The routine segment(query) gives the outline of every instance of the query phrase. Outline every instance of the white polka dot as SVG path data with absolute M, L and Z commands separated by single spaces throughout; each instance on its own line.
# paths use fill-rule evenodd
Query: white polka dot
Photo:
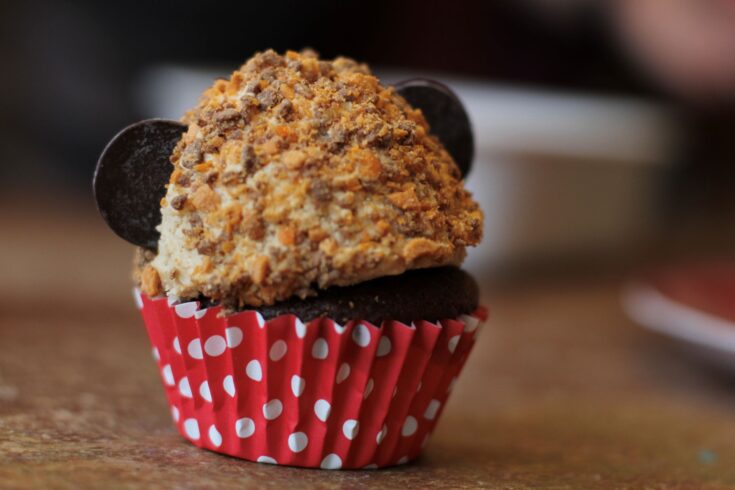
M 369 464 L 363 467 L 362 469 L 367 470 L 371 470 L 378 469 L 378 465 L 374 463 L 370 464 Z
M 173 420 L 176 422 L 178 422 L 180 417 L 180 413 L 178 408 L 176 406 L 172 406 L 171 408 L 171 412 Z
M 392 346 L 391 342 L 389 338 L 383 335 L 380 339 L 377 351 L 377 356 L 382 357 L 388 355 L 391 351 Z
M 429 403 L 424 413 L 424 417 L 428 420 L 433 420 L 436 416 L 441 406 L 441 402 L 433 398 Z
M 259 312 L 255 312 L 256 320 L 260 328 L 264 328 L 264 327 L 266 323 L 264 317 Z
M 195 311 L 194 316 L 195 319 L 199 320 L 205 317 L 208 311 L 206 308 L 201 310 Z
M 142 310 L 144 306 L 143 300 L 142 299 L 140 290 L 134 287 L 133 291 L 133 295 L 136 306 L 139 310 Z
M 384 424 L 381 429 L 377 434 L 376 438 L 376 442 L 379 446 L 384 439 L 387 433 L 387 426 Z
M 176 336 L 173 341 L 173 349 L 179 354 L 181 354 L 182 353 L 180 345 L 179 337 L 177 336 Z
M 371 377 L 367 382 L 363 395 L 363 399 L 367 399 L 373 390 L 374 386 L 374 381 Z
M 168 306 L 174 306 L 179 300 L 180 299 L 174 296 L 168 296 L 166 299 Z
M 343 334 L 346 329 L 347 328 L 343 326 L 336 322 L 331 322 L 333 323 L 333 327 L 336 333 L 340 335 Z
M 358 324 L 353 330 L 352 334 L 352 338 L 359 346 L 364 347 L 368 346 L 371 340 L 371 336 L 368 327 L 363 324 Z
M 195 359 L 203 359 L 203 354 L 200 339 L 196 338 L 189 342 L 187 347 L 187 351 L 190 356 Z
M 277 462 L 274 458 L 267 456 L 259 456 L 256 461 L 259 463 L 272 464 L 277 464 Z
M 248 438 L 254 434 L 255 430 L 255 424 L 253 419 L 245 417 L 237 420 L 235 424 L 235 432 L 239 438 Z
M 342 465 L 342 461 L 340 457 L 333 453 L 326 456 L 322 461 L 320 467 L 323 469 L 329 469 L 331 470 L 336 469 L 340 469 Z
M 229 396 L 234 397 L 236 392 L 234 384 L 234 380 L 232 375 L 227 375 L 223 380 L 223 387 L 225 391 Z
M 246 366 L 246 375 L 251 379 L 255 381 L 262 381 L 262 370 L 260 362 L 257 360 L 251 360 Z
M 273 420 L 279 417 L 283 410 L 283 406 L 281 401 L 277 399 L 273 399 L 263 405 L 262 409 L 264 417 L 268 420 Z
M 189 418 L 184 421 L 184 429 L 185 433 L 190 439 L 195 440 L 199 440 L 200 436 L 200 432 L 198 423 L 194 418 Z
M 336 376 L 336 383 L 339 384 L 349 377 L 351 369 L 350 370 L 350 365 L 347 363 L 343 363 L 340 367 Z
M 153 347 L 152 350 L 152 355 L 155 361 L 160 361 L 160 355 L 159 350 L 155 347 Z
M 400 458 L 399 458 L 396 463 L 397 465 L 401 465 L 405 464 L 409 461 L 408 456 L 404 456 Z
M 188 302 L 181 304 L 177 305 L 174 307 L 176 315 L 183 319 L 191 318 L 197 310 L 198 306 L 196 302 Z
M 269 356 L 272 361 L 276 362 L 280 360 L 284 357 L 287 352 L 287 346 L 286 342 L 282 340 L 277 340 L 279 341 L 274 342 L 269 352 Z
M 452 337 L 451 337 L 448 342 L 448 348 L 451 353 L 454 353 L 456 349 L 460 339 L 460 335 L 456 335 Z
M 209 402 L 212 402 L 212 398 L 208 381 L 205 380 L 200 384 L 199 391 L 200 396 L 205 400 Z
M 318 399 L 314 406 L 314 410 L 317 417 L 322 421 L 326 421 L 330 414 L 331 410 L 331 406 L 329 402 L 323 399 Z
M 303 432 L 297 432 L 289 435 L 288 440 L 288 445 L 289 449 L 295 453 L 298 453 L 302 451 L 307 447 L 308 443 L 308 436 Z
M 175 380 L 173 375 L 171 365 L 167 364 L 163 366 L 162 370 L 162 374 L 164 381 L 165 384 L 169 386 L 174 386 L 175 384 Z
M 342 428 L 343 434 L 347 439 L 352 440 L 357 436 L 359 429 L 359 422 L 353 419 L 349 419 L 344 422 Z
M 306 334 L 306 327 L 302 321 L 300 319 L 296 318 L 294 322 L 294 324 L 295 332 L 298 338 L 304 338 Z
M 231 348 L 235 348 L 242 342 L 243 338 L 243 334 L 242 330 L 238 327 L 229 327 L 225 329 L 225 335 L 227 347 Z
M 208 432 L 208 435 L 211 442 L 215 447 L 220 447 L 222 443 L 222 437 L 221 435 L 214 425 L 211 425 Z
M 418 427 L 417 420 L 412 416 L 407 416 L 402 427 L 401 432 L 402 436 L 407 437 L 412 436 L 416 431 Z
M 187 398 L 193 398 L 193 397 L 188 377 L 184 376 L 185 377 L 181 378 L 178 384 L 178 389 L 181 395 Z
M 327 358 L 329 351 L 329 347 L 327 341 L 323 338 L 319 338 L 315 340 L 312 349 L 312 356 L 316 359 L 320 359 L 322 360 Z
M 227 347 L 226 341 L 223 336 L 217 335 L 213 335 L 206 340 L 204 347 L 205 352 L 212 357 L 216 357 L 224 353 Z
M 474 316 L 466 315 L 460 315 L 459 320 L 465 325 L 464 332 L 473 332 L 479 326 L 480 320 Z
M 291 379 L 291 389 L 295 397 L 300 397 L 305 389 L 305 380 L 301 377 L 297 375 L 293 375 Z
M 457 381 L 457 377 L 453 377 L 448 386 L 447 390 L 447 394 L 451 393 L 455 386 Z

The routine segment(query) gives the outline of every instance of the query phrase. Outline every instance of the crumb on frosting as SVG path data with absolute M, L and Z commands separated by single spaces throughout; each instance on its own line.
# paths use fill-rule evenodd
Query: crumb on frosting
M 430 130 L 420 110 L 414 109 L 390 87 L 382 86 L 365 65 L 346 58 L 324 61 L 310 51 L 278 54 L 270 50 L 253 56 L 227 80 L 217 80 L 203 95 L 197 106 L 182 118 L 189 126 L 171 156 L 173 167 L 162 209 L 158 255 L 138 261 L 136 277 L 144 292 L 188 298 L 203 295 L 232 307 L 268 305 L 295 295 L 305 297 L 331 285 L 348 285 L 410 269 L 461 263 L 467 246 L 477 245 L 482 236 L 482 214 L 461 181 L 458 167 Z

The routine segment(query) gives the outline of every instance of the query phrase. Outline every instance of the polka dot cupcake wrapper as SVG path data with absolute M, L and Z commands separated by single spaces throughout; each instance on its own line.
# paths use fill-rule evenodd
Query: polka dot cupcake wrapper
M 164 298 L 151 299 L 135 291 L 136 302 L 142 312 L 176 426 L 184 437 L 198 447 L 261 463 L 329 469 L 377 468 L 405 463 L 417 457 L 432 432 L 487 315 L 482 306 L 472 314 L 433 323 L 422 321 L 409 325 L 389 320 L 378 326 L 357 320 L 341 325 L 330 319 L 319 319 L 306 323 L 293 315 L 285 315 L 266 321 L 257 311 L 246 311 L 220 318 L 220 307 L 200 309 L 197 302 L 173 304 Z

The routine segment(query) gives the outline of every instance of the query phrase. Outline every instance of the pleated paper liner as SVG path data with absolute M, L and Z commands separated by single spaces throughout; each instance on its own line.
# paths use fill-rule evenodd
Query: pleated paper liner
M 286 315 L 267 321 L 256 311 L 247 311 L 220 318 L 218 306 L 200 310 L 197 302 L 171 304 L 164 298 L 150 299 L 136 291 L 135 298 L 144 318 L 176 426 L 182 435 L 198 447 L 257 462 L 326 469 L 377 468 L 405 463 L 417 457 L 432 432 L 488 312 L 482 306 L 472 314 L 436 323 L 422 321 L 409 325 L 388 320 L 379 327 L 357 320 L 340 325 L 328 318 L 304 323 L 294 315 Z

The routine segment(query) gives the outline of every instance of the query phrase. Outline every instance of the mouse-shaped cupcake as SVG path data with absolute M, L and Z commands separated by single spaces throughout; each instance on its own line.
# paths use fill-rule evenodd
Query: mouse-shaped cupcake
M 226 80 L 217 80 L 181 122 L 158 120 L 145 121 L 129 127 L 112 140 L 101 156 L 95 176 L 95 195 L 104 218 L 115 232 L 138 246 L 134 270 L 137 294 L 177 427 L 194 445 L 254 461 L 320 468 L 374 468 L 403 463 L 415 458 L 427 441 L 487 312 L 478 305 L 478 285 L 459 268 L 468 247 L 479 243 L 482 233 L 482 214 L 461 181 L 471 162 L 473 140 L 467 116 L 457 98 L 442 85 L 420 79 L 389 87 L 382 85 L 366 66 L 346 58 L 324 61 L 311 52 L 258 53 Z

